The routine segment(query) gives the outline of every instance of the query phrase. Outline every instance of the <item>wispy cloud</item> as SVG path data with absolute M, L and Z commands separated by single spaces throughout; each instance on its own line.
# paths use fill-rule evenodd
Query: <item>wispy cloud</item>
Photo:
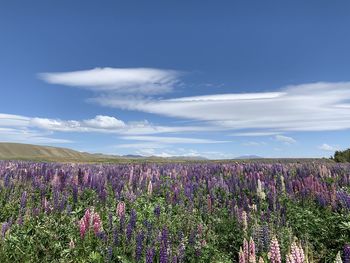
M 319 148 L 321 150 L 329 152 L 333 152 L 339 150 L 339 147 L 335 146 L 332 146 L 328 144 L 325 143 L 321 145 L 317 148 Z
M 52 132 L 77 132 L 84 133 L 88 132 L 93 133 L 104 133 L 124 135 L 143 135 L 169 133 L 182 133 L 218 130 L 216 127 L 198 126 L 165 126 L 153 124 L 145 120 L 141 121 L 137 121 L 125 122 L 117 118 L 110 116 L 97 115 L 97 116 L 91 119 L 79 120 L 67 120 L 33 117 L 29 117 L 17 115 L 4 114 L 0 114 L 0 127 L 18 127 L 44 130 Z
M 250 132 L 252 131 L 247 131 L 245 132 L 239 132 L 231 134 L 231 136 L 246 137 L 255 137 L 277 135 L 281 133 L 282 132 L 273 132 L 265 131 L 267 132 L 262 131 Z
M 220 141 L 208 139 L 191 138 L 177 137 L 172 137 L 152 136 L 124 136 L 120 138 L 126 140 L 146 141 L 159 143 L 172 144 L 207 144 L 226 143 L 230 141 Z
M 178 79 L 181 73 L 177 71 L 151 68 L 95 68 L 95 69 L 67 72 L 42 73 L 38 74 L 39 78 L 49 83 L 77 87 L 85 88 L 97 91 L 118 93 L 119 94 L 144 94 L 148 95 L 153 94 L 160 94 L 169 92 L 173 89 L 175 84 L 179 81 Z
M 130 110 L 135 110 L 178 118 L 183 118 L 202 121 L 233 130 L 248 129 L 258 129 L 262 132 L 267 131 L 281 132 L 292 131 L 318 131 L 350 129 L 350 118 L 349 103 L 347 102 L 350 98 L 350 82 L 340 82 L 338 83 L 315 83 L 290 86 L 283 88 L 277 92 L 270 92 L 239 94 L 218 94 L 194 97 L 176 98 L 166 100 L 154 97 L 146 99 L 141 98 L 128 100 L 122 98 L 111 94 L 107 96 L 97 97 L 92 100 L 101 105 Z
M 296 140 L 294 138 L 282 135 L 277 135 L 276 134 L 275 139 L 278 141 L 289 145 L 292 144 L 296 143 Z
M 242 144 L 245 146 L 264 146 L 267 144 L 264 142 L 249 141 Z
M 46 144 L 61 144 L 72 143 L 72 141 L 70 140 L 50 137 L 50 134 L 41 131 L 23 128 L 4 128 L 0 127 L 0 141 L 3 142 L 19 142 L 23 143 Z

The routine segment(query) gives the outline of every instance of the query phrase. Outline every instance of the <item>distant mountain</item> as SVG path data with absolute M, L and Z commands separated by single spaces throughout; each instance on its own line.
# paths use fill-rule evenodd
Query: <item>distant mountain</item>
M 257 159 L 263 159 L 263 157 L 255 155 L 242 155 L 244 156 L 240 156 L 233 159 L 237 159 L 242 160 Z

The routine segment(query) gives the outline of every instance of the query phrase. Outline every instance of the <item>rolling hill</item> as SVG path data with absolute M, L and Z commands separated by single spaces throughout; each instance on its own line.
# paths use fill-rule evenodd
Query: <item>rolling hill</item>
M 65 148 L 46 146 L 33 145 L 29 144 L 11 143 L 0 143 L 0 159 L 31 159 L 35 160 L 39 159 L 46 160 L 56 160 L 54 159 L 63 160 L 80 160 L 78 159 L 84 160 L 98 157 L 92 154 L 80 152 L 73 150 Z
M 165 158 L 154 156 L 147 157 L 139 155 L 127 155 L 123 156 L 115 155 L 107 155 L 99 153 L 94 154 L 85 152 L 81 152 L 66 148 L 47 146 L 34 145 L 30 144 L 12 143 L 0 143 L 0 160 L 23 160 L 44 161 L 73 162 L 113 162 L 146 161 L 156 162 L 171 161 L 196 161 L 205 160 L 205 158 L 199 157 L 190 157 L 176 156 Z

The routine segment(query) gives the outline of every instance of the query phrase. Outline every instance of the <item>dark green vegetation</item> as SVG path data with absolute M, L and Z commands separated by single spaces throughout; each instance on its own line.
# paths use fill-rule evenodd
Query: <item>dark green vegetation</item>
M 221 163 L 215 162 L 154 164 L 150 163 L 109 165 L 104 164 L 48 163 L 39 163 L 16 161 L 1 161 L 0 166 L 0 220 L 1 224 L 0 249 L 0 262 L 204 262 L 237 262 L 239 250 L 243 243 L 243 239 L 251 239 L 255 246 L 256 263 L 259 257 L 266 262 L 278 262 L 268 258 L 274 244 L 279 243 L 281 258 L 283 263 L 296 237 L 309 262 L 333 262 L 336 255 L 350 240 L 350 165 L 318 162 L 288 163 L 283 164 L 255 162 L 245 163 Z M 346 250 L 340 254 L 346 260 Z
M 335 160 L 333 161 L 340 162 L 350 162 L 350 147 L 349 149 L 342 151 L 336 151 L 333 158 L 331 158 Z

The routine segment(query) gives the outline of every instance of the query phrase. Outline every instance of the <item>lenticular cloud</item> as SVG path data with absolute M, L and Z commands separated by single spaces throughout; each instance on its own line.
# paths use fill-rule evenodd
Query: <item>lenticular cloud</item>
M 218 94 L 202 96 L 178 98 L 166 100 L 160 99 L 136 100 L 124 100 L 121 98 L 112 96 L 95 98 L 94 101 L 102 105 L 107 106 L 131 110 L 135 110 L 173 117 L 190 119 L 204 121 L 231 129 L 257 129 L 283 131 L 307 131 L 338 130 L 350 128 L 350 82 L 345 82 L 341 83 L 316 83 L 291 86 L 284 88 L 277 92 L 272 92 L 237 94 Z
M 86 70 L 69 72 L 43 73 L 39 74 L 40 78 L 49 83 L 77 87 L 85 88 L 97 91 L 127 94 L 134 93 L 148 95 L 160 94 L 170 92 L 178 81 L 178 77 L 180 73 L 174 70 L 168 70 L 149 68 L 95 68 L 90 70 Z

